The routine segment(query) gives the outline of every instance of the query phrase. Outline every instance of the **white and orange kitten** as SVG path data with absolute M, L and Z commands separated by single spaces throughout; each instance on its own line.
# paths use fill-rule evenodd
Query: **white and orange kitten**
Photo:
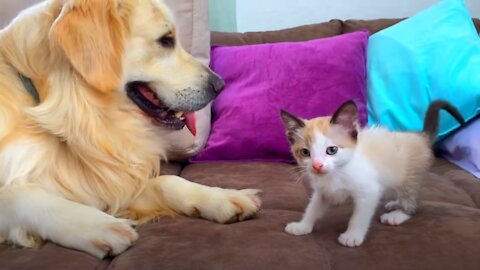
M 464 120 L 456 108 L 444 101 L 435 101 L 429 107 L 425 116 L 423 132 L 391 132 L 381 127 L 359 128 L 357 105 L 352 101 L 347 101 L 332 116 L 315 118 L 310 120 L 301 119 L 283 110 L 281 115 L 291 147 L 292 152 L 300 167 L 304 168 L 308 175 L 314 192 L 300 222 L 289 223 L 285 229 L 288 234 L 303 235 L 311 233 L 315 222 L 323 216 L 330 205 L 341 204 L 349 198 L 353 199 L 354 209 L 346 231 L 339 236 L 338 240 L 343 246 L 354 247 L 362 244 L 369 228 L 372 217 L 385 190 L 390 188 L 396 191 L 397 199 L 389 202 L 384 206 L 388 212 L 383 214 L 380 219 L 383 224 L 392 225 L 400 225 L 411 217 L 417 209 L 417 202 L 422 176 L 433 161 L 431 146 L 438 130 L 439 111 L 443 108 L 463 124 Z

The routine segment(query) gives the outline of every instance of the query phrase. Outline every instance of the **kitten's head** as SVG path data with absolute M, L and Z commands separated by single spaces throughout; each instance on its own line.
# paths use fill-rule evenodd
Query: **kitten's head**
M 344 166 L 352 159 L 357 141 L 357 136 L 359 127 L 358 120 L 358 112 L 356 104 L 352 101 L 347 101 L 331 116 L 314 118 L 309 120 L 302 119 L 285 111 L 281 110 L 281 117 L 286 130 L 287 137 L 290 144 L 292 153 L 298 164 L 314 175 L 323 175 L 331 173 Z

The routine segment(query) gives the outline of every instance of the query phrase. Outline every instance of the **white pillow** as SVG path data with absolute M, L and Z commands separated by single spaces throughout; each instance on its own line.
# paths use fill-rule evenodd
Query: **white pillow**
M 165 0 L 166 4 L 170 7 L 174 14 L 180 37 L 180 41 L 184 48 L 204 64 L 208 66 L 210 59 L 210 36 L 208 12 L 208 0 Z M 208 104 L 206 107 L 196 113 L 196 127 L 197 133 L 195 137 L 190 133 L 186 127 L 181 130 L 172 132 L 167 135 L 169 143 L 169 151 L 168 156 L 170 160 L 182 160 L 195 155 L 203 149 L 207 141 L 210 132 L 211 124 L 211 104 Z

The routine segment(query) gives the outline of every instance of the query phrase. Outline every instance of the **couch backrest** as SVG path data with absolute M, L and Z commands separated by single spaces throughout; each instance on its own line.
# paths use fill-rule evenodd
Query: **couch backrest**
M 282 42 L 289 42 L 302 41 L 333 36 L 345 33 L 356 31 L 362 29 L 368 29 L 372 35 L 373 34 L 381 30 L 391 26 L 403 20 L 404 19 L 378 19 L 374 20 L 345 20 L 347 21 L 333 20 L 327 22 L 274 31 L 238 33 L 212 32 L 211 37 L 211 41 L 212 45 L 221 45 L 230 46 L 267 43 Z M 478 32 L 480 31 L 480 19 L 472 19 Z

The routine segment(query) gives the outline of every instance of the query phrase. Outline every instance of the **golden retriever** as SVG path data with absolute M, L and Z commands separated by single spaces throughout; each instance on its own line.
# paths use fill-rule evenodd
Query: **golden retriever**
M 259 210 L 260 202 L 255 189 L 232 190 L 200 185 L 175 176 L 159 176 L 160 159 L 165 155 L 161 130 L 179 129 L 185 126 L 192 127 L 192 112 L 203 107 L 214 98 L 223 86 L 223 81 L 182 49 L 176 37 L 176 31 L 170 12 L 161 0 L 48 0 L 24 11 L 0 32 L 0 242 L 9 242 L 21 247 L 36 247 L 46 239 L 67 247 L 84 251 L 100 258 L 121 253 L 139 237 L 132 226 L 166 215 L 198 216 L 221 223 L 243 220 L 252 216 Z M 32 96 L 19 74 L 31 80 L 39 96 L 38 103 Z

